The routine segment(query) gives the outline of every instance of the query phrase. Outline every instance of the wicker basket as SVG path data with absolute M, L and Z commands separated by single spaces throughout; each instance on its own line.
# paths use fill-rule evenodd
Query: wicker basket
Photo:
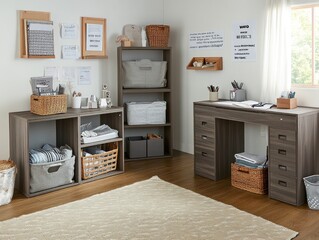
M 67 111 L 67 95 L 63 94 L 64 95 L 44 96 L 31 95 L 30 102 L 31 108 L 30 106 L 30 111 L 35 114 L 42 115 L 49 115 L 68 112 Z
M 115 170 L 117 165 L 118 149 L 118 144 L 116 141 L 115 143 L 111 143 L 105 144 L 105 149 L 107 149 L 105 153 L 97 154 L 91 156 L 81 157 L 82 163 L 82 179 L 87 179 Z
M 149 44 L 150 47 L 168 47 L 168 43 L 169 37 L 170 27 L 167 25 L 150 25 L 146 26 L 146 31 Z
M 9 160 L 0 160 L 0 206 L 3 205 L 10 203 L 14 192 L 14 188 L 16 172 L 17 172 L 15 163 L 13 161 Z
M 268 170 L 267 168 L 257 169 L 245 167 L 237 164 L 232 163 L 231 166 L 231 182 L 232 186 L 258 194 L 267 194 L 268 190 Z

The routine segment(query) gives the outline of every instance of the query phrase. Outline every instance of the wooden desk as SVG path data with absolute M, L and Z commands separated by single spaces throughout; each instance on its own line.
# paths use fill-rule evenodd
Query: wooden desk
M 269 166 L 268 172 L 269 186 L 269 197 L 278 200 L 295 205 L 300 205 L 304 203 L 306 199 L 306 195 L 303 181 L 303 177 L 311 175 L 319 172 L 318 157 L 318 143 L 319 109 L 312 108 L 280 109 L 275 108 L 266 110 L 238 107 L 217 102 L 202 101 L 194 103 L 194 144 L 195 174 L 209 178 L 213 180 L 217 180 L 230 177 L 230 165 L 234 160 L 234 153 L 244 152 L 244 123 L 250 123 L 267 125 L 269 138 L 268 146 Z

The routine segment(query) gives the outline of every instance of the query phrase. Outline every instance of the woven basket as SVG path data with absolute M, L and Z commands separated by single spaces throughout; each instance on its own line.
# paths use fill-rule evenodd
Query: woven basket
M 0 160 L 0 206 L 3 205 L 10 203 L 14 192 L 14 188 L 16 172 L 17 172 L 15 163 L 13 161 L 9 160 Z
M 118 144 L 116 141 L 115 143 L 111 143 L 105 144 L 105 149 L 107 149 L 105 153 L 97 154 L 91 156 L 81 157 L 82 163 L 82 179 L 88 179 L 111 171 L 116 170 L 118 154 Z
M 268 190 L 268 169 L 266 168 L 258 169 L 250 168 L 242 166 L 232 163 L 231 166 L 231 182 L 232 186 L 258 194 L 267 194 Z
M 49 115 L 68 112 L 67 111 L 67 95 L 63 94 L 64 95 L 44 96 L 31 95 L 30 100 L 30 111 L 35 114 L 42 115 Z
M 146 26 L 146 32 L 150 48 L 151 47 L 168 47 L 168 43 L 169 37 L 170 27 L 167 25 L 150 25 Z

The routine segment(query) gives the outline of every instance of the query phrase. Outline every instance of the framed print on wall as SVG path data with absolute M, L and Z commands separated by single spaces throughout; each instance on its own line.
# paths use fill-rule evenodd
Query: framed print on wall
M 102 18 L 81 17 L 82 27 L 82 35 L 81 39 L 82 43 L 82 58 L 84 59 L 101 58 L 107 58 L 106 49 L 106 19 Z

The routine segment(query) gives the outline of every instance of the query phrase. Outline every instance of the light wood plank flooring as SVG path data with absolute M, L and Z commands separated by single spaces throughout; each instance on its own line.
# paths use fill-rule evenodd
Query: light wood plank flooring
M 232 187 L 229 179 L 219 181 L 215 182 L 211 180 L 198 176 L 194 176 L 193 165 L 193 155 L 183 153 L 179 152 L 175 152 L 174 158 L 130 162 L 126 162 L 125 167 L 125 173 L 115 176 L 61 190 L 31 198 L 27 198 L 20 194 L 15 194 L 11 203 L 0 207 L 0 221 L 16 217 L 63 204 L 117 188 L 139 181 L 144 180 L 156 175 L 162 179 L 177 185 L 221 202 L 232 205 L 240 209 L 271 221 L 299 232 L 299 236 L 295 239 L 299 240 L 304 239 L 319 239 L 319 211 L 309 210 L 307 205 L 297 207 L 274 200 L 269 199 L 268 196 L 255 194 L 251 193 Z

